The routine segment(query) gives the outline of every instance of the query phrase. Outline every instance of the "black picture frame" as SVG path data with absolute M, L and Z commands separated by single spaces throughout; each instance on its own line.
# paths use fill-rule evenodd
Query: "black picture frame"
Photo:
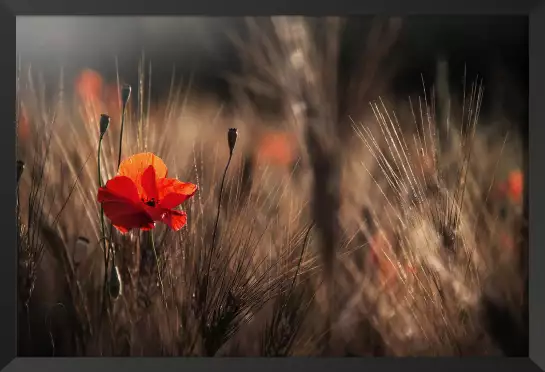
M 135 371 L 158 370 L 163 371 L 222 371 L 232 369 L 238 371 L 296 371 L 311 370 L 315 372 L 323 370 L 368 371 L 407 369 L 422 371 L 481 371 L 487 369 L 494 371 L 528 371 L 545 370 L 545 289 L 545 271 L 541 268 L 545 261 L 545 205 L 544 201 L 545 171 L 543 167 L 545 134 L 545 0 L 456 0 L 369 0 L 364 2 L 356 0 L 318 1 L 309 2 L 300 0 L 259 2 L 254 0 L 205 0 L 193 1 L 157 0 L 150 2 L 144 0 L 118 1 L 100 0 L 86 1 L 64 0 L 3 0 L 0 9 L 1 68 L 0 89 L 1 93 L 0 110 L 3 123 L 0 148 L 4 182 L 0 182 L 2 230 L 2 243 L 0 249 L 0 286 L 2 295 L 0 299 L 0 338 L 3 345 L 0 349 L 0 366 L 6 371 L 98 371 L 116 370 L 120 368 Z M 13 85 L 17 62 L 11 53 L 15 51 L 15 33 L 16 17 L 20 15 L 161 15 L 168 14 L 240 16 L 248 15 L 299 14 L 311 15 L 386 14 L 399 15 L 418 14 L 516 14 L 529 16 L 529 138 L 528 171 L 526 176 L 529 224 L 529 309 L 529 358 L 351 358 L 343 359 L 293 358 L 280 359 L 250 358 L 207 359 L 197 358 L 16 358 L 16 345 L 17 329 L 16 314 L 15 183 L 16 162 L 15 155 L 15 126 L 11 124 L 15 117 L 15 90 Z

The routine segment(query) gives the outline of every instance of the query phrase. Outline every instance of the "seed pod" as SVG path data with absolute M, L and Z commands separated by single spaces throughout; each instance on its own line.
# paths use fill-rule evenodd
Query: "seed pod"
M 121 95 L 123 107 L 125 107 L 128 102 L 129 99 L 131 94 L 131 86 L 127 84 L 125 84 L 122 89 L 121 91 Z
M 100 137 L 102 138 L 106 132 L 109 126 L 110 122 L 110 118 L 109 116 L 105 114 L 101 114 L 100 121 Z
M 118 267 L 116 265 L 112 265 L 111 274 L 110 272 L 109 289 L 109 293 L 112 299 L 116 300 L 121 296 L 122 292 L 122 283 L 121 278 Z
M 88 258 L 91 250 L 90 240 L 85 237 L 79 236 L 75 243 L 72 258 L 74 265 L 77 267 L 84 261 Z
M 233 152 L 235 147 L 238 135 L 238 132 L 236 128 L 230 128 L 227 135 L 228 143 L 231 156 Z

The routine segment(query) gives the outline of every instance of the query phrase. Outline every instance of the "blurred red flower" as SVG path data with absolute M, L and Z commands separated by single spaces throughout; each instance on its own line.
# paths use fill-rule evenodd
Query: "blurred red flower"
M 154 228 L 156 220 L 162 222 L 175 231 L 180 229 L 187 223 L 187 217 L 185 212 L 173 210 L 197 192 L 197 186 L 191 183 L 182 182 L 172 178 L 166 178 L 168 170 L 162 159 L 151 153 L 140 153 L 125 159 L 121 164 L 117 176 L 107 182 L 104 187 L 99 188 L 97 199 L 102 205 L 105 214 L 119 231 L 125 233 L 132 229 L 150 230 Z
M 294 135 L 288 132 L 272 131 L 271 132 L 264 134 L 257 145 L 257 159 L 259 163 L 269 163 L 277 165 L 288 165 L 292 163 L 296 160 L 296 141 Z
M 28 115 L 25 106 L 21 105 L 20 115 L 17 127 L 17 135 L 21 141 L 26 141 L 30 135 L 30 124 Z
M 75 82 L 75 87 L 78 94 L 81 100 L 86 103 L 95 104 L 100 104 L 103 92 L 103 86 L 104 84 L 102 76 L 97 72 L 93 70 L 89 69 L 84 69 L 78 76 Z
M 521 204 L 523 195 L 524 187 L 524 182 L 523 173 L 519 170 L 515 170 L 510 172 L 506 181 L 498 185 L 497 191 L 499 197 L 505 197 L 509 199 L 516 204 Z
M 524 184 L 523 175 L 520 170 L 515 170 L 517 171 L 512 171 L 509 175 L 507 183 L 508 183 L 508 187 L 509 197 L 515 202 L 519 204 L 522 203 L 523 190 Z

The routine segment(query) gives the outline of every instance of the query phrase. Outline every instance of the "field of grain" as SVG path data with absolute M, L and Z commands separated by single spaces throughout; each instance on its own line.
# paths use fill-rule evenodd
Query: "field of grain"
M 249 37 L 233 39 L 244 65 L 239 74 L 228 77 L 234 100 L 229 106 L 216 97 L 193 89 L 188 80 L 174 79 L 164 99 L 151 99 L 152 80 L 146 63 L 141 65 L 138 84 L 128 85 L 121 73 L 109 81 L 98 71 L 83 69 L 75 80 L 60 79 L 59 85 L 46 87 L 35 67 L 18 69 L 17 91 L 19 355 L 52 356 L 411 356 L 524 355 L 527 351 L 527 248 L 524 191 L 525 148 L 518 124 L 496 112 L 494 104 L 481 111 L 488 82 L 462 72 L 458 88 L 449 84 L 447 61 L 439 60 L 433 82 L 423 79 L 420 94 L 400 98 L 392 89 L 391 74 L 385 61 L 403 27 L 399 18 L 374 23 L 368 37 L 362 39 L 362 62 L 346 72 L 340 61 L 343 20 L 335 18 L 274 17 L 248 20 Z M 117 175 L 120 161 L 140 153 L 153 153 L 164 161 L 170 177 L 197 185 L 198 191 L 180 205 L 188 221 L 178 232 L 159 221 L 152 230 L 121 233 L 102 215 L 97 190 Z

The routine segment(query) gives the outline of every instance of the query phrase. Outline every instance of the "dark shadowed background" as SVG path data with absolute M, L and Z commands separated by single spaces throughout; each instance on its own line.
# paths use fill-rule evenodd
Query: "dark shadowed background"
M 224 78 L 227 72 L 237 71 L 239 64 L 236 51 L 228 37 L 228 32 L 245 33 L 243 18 L 178 16 L 165 17 L 53 16 L 17 16 L 17 52 L 24 66 L 32 64 L 34 70 L 43 73 L 46 83 L 57 83 L 61 66 L 68 82 L 82 69 L 86 67 L 98 70 L 106 79 L 115 79 L 117 57 L 120 75 L 127 81 L 136 83 L 138 75 L 138 62 L 143 54 L 152 67 L 152 82 L 154 93 L 160 95 L 167 90 L 174 70 L 178 77 L 193 75 L 193 86 L 218 95 L 225 100 L 230 99 L 229 90 Z M 500 16 L 413 16 L 405 18 L 397 45 L 394 51 L 399 61 L 392 88 L 394 93 L 405 96 L 422 90 L 421 73 L 429 84 L 433 81 L 437 59 L 440 55 L 449 61 L 452 89 L 461 89 L 465 66 L 468 78 L 483 76 L 487 91 L 495 94 L 485 94 L 485 105 L 492 104 L 505 110 L 518 121 L 526 122 L 528 73 L 528 25 L 526 17 Z M 372 17 L 350 17 L 350 31 L 346 37 L 355 45 L 362 42 Z

